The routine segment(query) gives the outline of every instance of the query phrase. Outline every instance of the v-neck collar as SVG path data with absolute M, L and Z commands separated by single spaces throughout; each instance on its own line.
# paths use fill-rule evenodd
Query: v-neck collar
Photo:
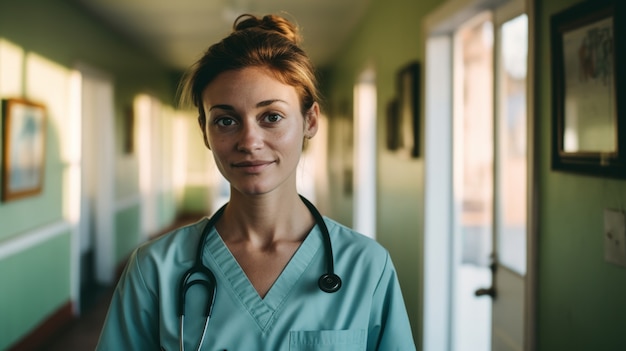
M 315 225 L 289 261 L 263 299 L 260 296 L 249 280 L 247 276 L 214 227 L 208 236 L 202 260 L 213 260 L 222 274 L 228 282 L 229 288 L 240 300 L 243 305 L 263 331 L 269 328 L 277 310 L 281 306 L 312 260 L 314 256 L 322 245 L 321 233 L 318 225 Z M 218 278 L 218 284 L 222 282 Z

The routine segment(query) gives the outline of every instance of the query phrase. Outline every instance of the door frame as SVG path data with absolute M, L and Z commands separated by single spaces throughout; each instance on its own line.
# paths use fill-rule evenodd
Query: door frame
M 376 213 L 377 201 L 376 187 L 377 177 L 376 167 L 377 163 L 376 142 L 377 129 L 376 122 L 377 100 L 376 67 L 370 62 L 359 74 L 353 90 L 354 130 L 353 161 L 354 169 L 352 173 L 354 186 L 353 195 L 353 229 L 371 238 L 376 239 Z
M 452 233 L 450 218 L 440 213 L 452 213 L 453 205 L 451 186 L 452 134 L 452 57 L 447 61 L 440 56 L 428 58 L 430 50 L 434 47 L 452 54 L 452 33 L 460 24 L 480 12 L 504 4 L 497 0 L 448 0 L 424 18 L 423 50 L 426 54 L 425 111 L 426 119 L 425 182 L 425 206 L 424 257 L 423 350 L 450 350 L 452 330 L 451 287 Z M 525 279 L 524 351 L 534 350 L 536 345 L 537 271 L 538 166 L 537 133 L 535 123 L 535 93 L 534 89 L 535 75 L 535 8 L 533 0 L 522 0 L 528 17 L 527 106 L 527 179 L 527 267 Z M 439 238 L 434 238 L 427 233 L 439 231 Z M 429 90 L 440 92 L 438 96 L 428 95 Z M 450 174 L 447 178 L 441 174 Z
M 95 190 L 93 220 L 95 221 L 94 250 L 95 278 L 98 283 L 105 285 L 113 284 L 115 277 L 115 212 L 114 201 L 115 191 L 114 182 L 115 178 L 114 149 L 114 86 L 112 78 L 107 74 L 96 68 L 84 63 L 77 63 L 74 69 L 80 73 L 81 86 L 80 93 L 80 112 L 83 128 L 85 124 L 92 127 L 99 136 L 97 145 L 93 151 L 99 161 L 94 165 L 95 169 L 91 174 L 96 174 L 98 186 Z M 85 114 L 83 81 L 89 79 L 105 85 L 110 91 L 111 97 L 109 109 L 104 111 L 90 123 L 85 123 L 85 118 L 92 118 Z M 81 190 L 85 171 L 82 159 L 94 155 L 86 155 L 82 153 L 84 143 L 92 143 L 97 141 L 85 138 L 87 131 L 81 129 Z M 82 228 L 82 219 L 79 219 L 78 228 Z

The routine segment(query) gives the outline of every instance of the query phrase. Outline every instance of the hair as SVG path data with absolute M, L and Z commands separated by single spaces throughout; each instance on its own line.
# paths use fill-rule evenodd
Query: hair
M 238 17 L 234 22 L 232 33 L 219 42 L 210 46 L 200 59 L 193 64 L 183 79 L 181 87 L 181 104 L 186 105 L 192 104 L 198 108 L 200 126 L 204 127 L 206 118 L 202 102 L 202 95 L 207 86 L 220 74 L 226 71 L 242 69 L 248 67 L 259 67 L 266 68 L 282 83 L 294 87 L 299 97 L 301 110 L 303 115 L 320 99 L 314 68 L 309 58 L 300 46 L 301 38 L 297 27 L 285 18 L 275 15 L 266 15 L 261 18 L 247 13 Z

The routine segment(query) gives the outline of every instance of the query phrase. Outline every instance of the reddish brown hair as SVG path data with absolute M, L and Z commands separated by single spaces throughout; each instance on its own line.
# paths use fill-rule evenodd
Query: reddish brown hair
M 304 115 L 319 98 L 315 73 L 309 58 L 299 45 L 300 39 L 297 27 L 285 18 L 274 15 L 267 15 L 261 18 L 248 14 L 238 16 L 233 25 L 233 32 L 221 41 L 209 47 L 202 57 L 194 64 L 184 78 L 181 88 L 181 103 L 186 104 L 191 103 L 198 108 L 200 126 L 204 127 L 206 120 L 202 102 L 202 94 L 205 89 L 221 72 L 249 67 L 264 67 L 274 74 L 276 79 L 295 88 L 300 99 L 301 110 Z

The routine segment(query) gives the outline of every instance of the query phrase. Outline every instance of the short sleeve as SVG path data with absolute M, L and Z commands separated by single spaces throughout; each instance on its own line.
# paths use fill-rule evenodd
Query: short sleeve
M 136 249 L 131 255 L 114 293 L 99 341 L 96 350 L 102 351 L 125 350 L 159 350 L 158 320 L 158 308 L 156 296 L 146 285 L 138 259 L 138 253 L 140 249 Z
M 396 272 L 388 253 L 387 253 L 384 268 L 378 284 L 375 289 L 372 304 L 372 308 L 370 318 L 370 328 L 368 338 L 368 350 L 383 350 L 388 351 L 397 350 L 408 351 L 416 349 L 407 313 Z

